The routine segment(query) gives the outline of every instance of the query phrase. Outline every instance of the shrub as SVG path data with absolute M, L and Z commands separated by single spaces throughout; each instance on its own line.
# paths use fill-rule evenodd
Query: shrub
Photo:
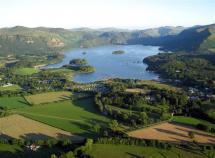
M 207 131 L 209 131 L 209 127 L 206 125 L 200 123 L 196 125 L 196 128 L 200 130 Z
M 48 147 L 52 147 L 58 143 L 59 142 L 55 139 L 51 139 L 47 140 L 46 144 Z
M 192 140 L 194 138 L 195 134 L 193 131 L 189 131 L 188 134 L 188 135 Z

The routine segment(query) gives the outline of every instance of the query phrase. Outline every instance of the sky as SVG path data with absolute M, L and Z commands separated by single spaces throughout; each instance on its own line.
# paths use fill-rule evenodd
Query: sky
M 130 29 L 139 28 L 144 28 L 164 26 L 184 26 L 203 25 L 215 23 L 215 0 L 0 0 L 0 27 L 11 27 L 16 26 L 37 27 L 41 26 L 50 27 L 73 28 L 82 27 L 100 28 L 113 27 Z

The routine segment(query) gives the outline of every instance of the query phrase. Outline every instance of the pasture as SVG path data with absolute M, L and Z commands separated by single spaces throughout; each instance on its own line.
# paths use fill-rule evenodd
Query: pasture
M 63 139 L 68 139 L 79 140 L 84 139 L 81 137 L 72 135 L 70 132 L 67 132 L 63 130 L 52 127 L 47 125 L 30 119 L 22 116 L 20 115 L 15 114 L 6 117 L 0 118 L 0 129 L 1 137 L 9 138 L 13 137 L 12 138 L 22 139 L 21 138 L 29 140 L 46 140 L 50 138 Z
M 124 145 L 102 144 L 94 144 L 90 153 L 94 158 L 135 158 L 133 157 L 140 158 L 207 158 L 204 154 L 199 151 L 189 149 L 189 150 L 181 148 L 173 148 L 169 150 L 157 149 L 159 148 L 151 147 L 134 146 Z
M 62 92 L 50 92 L 37 94 L 26 96 L 25 97 L 25 98 L 29 103 L 30 104 L 34 105 L 47 103 L 60 101 L 64 100 L 71 99 L 72 93 L 70 92 L 64 91 L 60 91 Z
M 215 124 L 208 122 L 204 120 L 199 119 L 191 117 L 179 116 L 174 116 L 172 120 L 172 122 L 174 122 L 187 125 L 196 126 L 198 124 L 202 124 L 206 125 L 211 128 L 215 128 Z
M 150 139 L 157 140 L 174 142 L 178 143 L 191 142 L 194 140 L 199 143 L 215 144 L 215 136 L 199 130 L 197 130 L 194 128 L 190 126 L 186 126 L 181 124 L 173 123 L 163 123 L 161 124 L 160 124 L 145 128 L 134 131 L 127 133 L 132 137 L 146 139 Z M 190 132 L 190 131 L 194 132 L 194 138 L 192 139 L 189 137 L 188 132 Z
M 26 75 L 30 75 L 40 72 L 40 70 L 39 69 L 31 68 L 16 68 L 18 69 L 14 69 L 13 72 L 15 74 L 20 75 L 24 75 L 22 76 Z
M 145 94 L 150 92 L 150 90 L 146 90 L 138 88 L 127 88 L 125 91 L 129 93 L 140 93 Z
M 0 107 L 7 107 L 7 109 L 15 109 L 19 108 L 28 107 L 29 105 L 27 101 L 26 103 L 26 100 L 22 97 L 0 97 Z
M 7 87 L 0 86 L 0 91 L 20 91 L 21 89 L 22 88 L 18 85 L 12 85 L 10 86 L 5 86 Z
M 63 101 L 56 103 L 50 103 L 36 106 L 19 109 L 17 109 L 12 112 L 17 113 L 18 113 L 30 118 L 47 124 L 56 127 L 70 132 L 76 135 L 79 135 L 87 137 L 87 136 L 91 137 L 95 135 L 96 133 L 92 130 L 92 126 L 96 124 L 100 124 L 102 125 L 110 121 L 109 120 L 108 118 L 100 114 L 94 106 L 94 103 L 92 98 L 87 98 L 89 99 L 81 99 L 73 101 L 69 100 Z
M 181 91 L 181 89 L 172 85 L 171 85 L 167 83 L 163 83 L 151 80 L 142 80 L 137 82 L 139 83 L 137 84 L 142 85 L 147 85 L 158 89 L 162 89 L 174 91 Z

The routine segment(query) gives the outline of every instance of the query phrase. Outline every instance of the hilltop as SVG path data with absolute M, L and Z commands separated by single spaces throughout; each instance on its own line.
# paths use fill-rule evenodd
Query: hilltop
M 181 27 L 165 27 L 143 30 L 133 31 L 113 28 L 93 29 L 86 28 L 72 29 L 71 30 L 60 28 L 44 28 L 46 27 L 29 28 L 21 26 L 18 26 L 10 28 L 4 28 L 0 29 L 0 54 L 38 54 L 57 53 L 63 50 L 68 48 L 81 47 L 90 47 L 98 45 L 111 44 L 130 44 L 129 40 L 132 39 L 142 38 L 157 37 L 175 34 L 179 33 L 183 28 Z

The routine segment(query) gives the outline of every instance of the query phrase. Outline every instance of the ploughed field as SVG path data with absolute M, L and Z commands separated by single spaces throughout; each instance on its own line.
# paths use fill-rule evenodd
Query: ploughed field
M 171 123 L 165 122 L 167 123 L 164 123 L 156 125 L 146 128 L 133 131 L 129 133 L 129 136 L 137 138 L 148 139 L 149 139 L 174 142 L 178 143 L 191 142 L 194 140 L 199 143 L 202 143 L 215 144 L 215 136 L 210 134 L 196 129 L 190 126 L 185 125 L 176 123 Z M 192 139 L 189 137 L 188 132 L 190 132 L 190 131 L 194 132 L 194 138 Z
M 47 125 L 22 116 L 20 115 L 15 114 L 13 115 L 8 116 L 1 118 L 0 119 L 0 127 L 1 137 L 10 138 L 15 138 L 19 139 L 23 138 L 29 140 L 38 140 L 38 139 L 42 140 L 46 140 L 51 138 L 62 139 L 70 139 L 74 141 L 78 141 L 83 140 L 83 137 L 77 136 L 75 136 L 69 132 Z

